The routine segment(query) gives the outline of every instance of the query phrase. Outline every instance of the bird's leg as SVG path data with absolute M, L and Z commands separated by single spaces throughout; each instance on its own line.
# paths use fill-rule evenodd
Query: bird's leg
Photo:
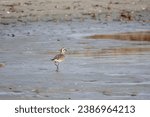
M 56 67 L 58 68 L 56 70 L 58 73 L 59 69 L 59 62 L 55 62 Z
M 59 70 L 59 62 L 57 65 L 57 73 Z
M 55 62 L 56 68 L 57 66 L 57 62 Z

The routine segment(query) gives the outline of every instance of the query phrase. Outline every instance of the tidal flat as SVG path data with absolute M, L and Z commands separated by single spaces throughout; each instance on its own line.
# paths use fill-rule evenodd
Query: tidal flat
M 37 22 L 21 23 L 5 25 L 1 24 L 0 27 L 0 81 L 0 99 L 120 99 L 118 100 L 127 99 L 150 99 L 150 58 L 150 41 L 133 40 L 120 39 L 106 38 L 100 39 L 86 38 L 89 36 L 99 34 L 111 34 L 131 32 L 145 32 L 150 31 L 150 24 L 146 23 L 146 24 L 135 22 L 124 23 L 118 22 L 101 23 L 98 21 L 89 20 L 82 22 L 77 21 L 65 22 Z M 51 60 L 62 46 L 67 49 L 66 57 L 64 62 L 60 63 L 60 71 L 56 73 L 56 67 Z

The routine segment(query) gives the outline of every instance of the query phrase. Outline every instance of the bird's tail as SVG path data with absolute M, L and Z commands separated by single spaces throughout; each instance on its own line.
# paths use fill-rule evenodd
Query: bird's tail
M 54 57 L 53 59 L 50 60 L 53 61 L 54 61 Z

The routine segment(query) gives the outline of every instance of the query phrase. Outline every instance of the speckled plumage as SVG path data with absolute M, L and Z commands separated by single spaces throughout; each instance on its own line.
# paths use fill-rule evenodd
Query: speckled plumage
M 60 54 L 56 55 L 53 59 L 50 59 L 53 61 L 60 62 L 64 60 L 65 56 L 64 54 Z
M 58 73 L 59 67 L 59 63 L 63 61 L 64 61 L 65 57 L 65 54 L 66 50 L 67 49 L 64 48 L 60 49 L 60 54 L 58 54 L 52 59 L 50 60 L 54 61 L 57 68 L 56 70 Z

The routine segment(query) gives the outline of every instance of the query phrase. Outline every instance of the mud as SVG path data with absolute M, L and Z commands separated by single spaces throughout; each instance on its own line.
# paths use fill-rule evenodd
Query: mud
M 78 22 L 30 22 L 26 24 L 21 23 L 6 25 L 0 25 L 0 62 L 2 67 L 0 67 L 0 99 L 150 99 L 150 71 L 149 73 L 150 65 L 150 41 L 135 41 L 125 40 L 127 41 L 112 39 L 90 39 L 84 38 L 90 35 L 101 34 L 112 34 L 141 31 L 150 31 L 150 25 L 137 22 L 123 23 L 117 22 L 113 22 L 105 24 L 98 21 L 88 20 L 90 21 Z M 50 59 L 54 57 L 62 47 L 66 47 L 67 51 L 65 62 L 60 63 L 60 71 L 56 73 L 56 67 Z

